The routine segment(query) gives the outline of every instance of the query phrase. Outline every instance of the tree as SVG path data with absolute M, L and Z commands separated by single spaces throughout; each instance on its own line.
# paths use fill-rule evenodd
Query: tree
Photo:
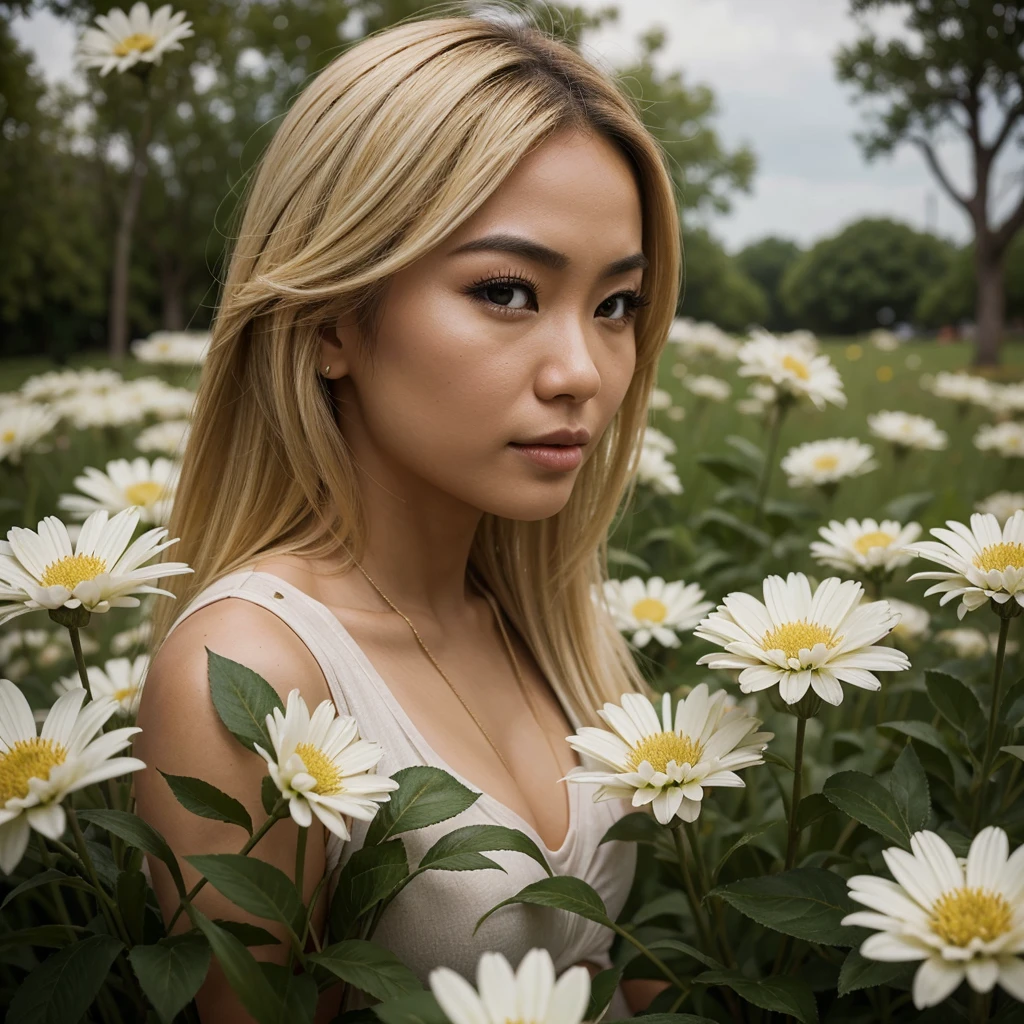
M 944 275 L 953 257 L 953 248 L 942 240 L 892 220 L 867 218 L 853 223 L 834 236 L 818 242 L 792 265 L 783 279 L 781 294 L 786 308 L 804 326 L 824 334 L 852 334 L 869 330 L 886 323 L 911 319 L 921 294 L 935 278 Z
M 947 272 L 933 283 L 921 296 L 917 307 L 916 318 L 925 326 L 938 327 L 969 319 L 977 302 L 973 246 L 968 245 L 957 252 Z M 1006 321 L 1024 321 L 1024 233 L 1020 233 L 1010 244 L 1006 252 L 1005 269 Z
M 705 228 L 694 228 L 684 231 L 683 242 L 686 271 L 685 288 L 681 296 L 678 314 L 700 321 L 710 321 L 727 331 L 742 332 L 754 324 L 766 324 L 770 308 L 769 300 L 761 286 L 745 274 L 717 240 Z
M 785 273 L 801 254 L 802 250 L 795 242 L 773 236 L 768 236 L 745 247 L 735 257 L 737 267 L 748 277 L 759 285 L 766 295 L 768 306 L 768 312 L 761 325 L 771 331 L 788 331 L 800 326 L 786 310 L 780 297 L 780 286 Z
M 894 7 L 907 9 L 906 25 L 915 35 L 913 43 L 896 39 L 883 44 L 871 32 L 836 54 L 838 79 L 858 85 L 862 97 L 886 98 L 889 104 L 857 139 L 869 161 L 907 141 L 919 148 L 942 188 L 965 210 L 973 226 L 977 337 L 975 363 L 997 364 L 1005 313 L 1005 257 L 1009 244 L 1024 224 L 1024 191 L 1000 225 L 990 221 L 993 194 L 992 167 L 1003 146 L 1024 146 L 1024 133 L 1018 131 L 1024 114 L 1024 21 L 1016 5 L 980 0 L 849 0 L 854 15 Z M 953 184 L 935 149 L 941 129 L 950 124 L 966 136 L 972 156 L 974 194 L 962 194 Z M 992 117 L 997 119 L 995 133 L 986 140 L 982 125 Z

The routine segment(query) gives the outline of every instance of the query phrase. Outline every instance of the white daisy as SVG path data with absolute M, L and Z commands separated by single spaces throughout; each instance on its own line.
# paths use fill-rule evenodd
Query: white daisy
M 687 358 L 698 359 L 706 355 L 728 361 L 734 359 L 741 344 L 712 322 L 696 322 L 689 318 L 682 317 L 674 319 L 669 335 L 669 340 L 675 343 Z
M 679 494 L 683 492 L 683 486 L 678 477 L 675 467 L 667 456 L 676 452 L 676 446 L 670 437 L 653 427 L 646 427 L 638 463 L 637 478 L 640 483 L 649 485 L 659 494 Z
M 192 428 L 188 420 L 178 419 L 157 423 L 139 432 L 134 441 L 134 447 L 143 452 L 160 452 L 170 456 L 181 456 L 186 446 Z
M 284 715 L 278 708 L 266 716 L 266 725 L 274 750 L 273 755 L 258 745 L 253 745 L 267 762 L 270 775 L 279 790 L 289 801 L 289 813 L 300 827 L 311 825 L 313 813 L 332 832 L 347 842 L 351 838 L 342 815 L 370 821 L 376 813 L 379 802 L 390 802 L 390 792 L 400 787 L 396 780 L 370 773 L 384 754 L 380 744 L 359 738 L 356 720 L 349 716 L 338 716 L 336 707 L 331 700 L 322 701 L 311 716 L 298 688 L 290 691 Z
M 649 400 L 649 405 L 652 410 L 660 411 L 665 410 L 671 407 L 673 403 L 671 393 L 665 389 L 654 387 Z
M 939 397 L 958 402 L 963 408 L 970 404 L 988 406 L 991 396 L 991 384 L 983 378 L 964 373 L 952 373 L 943 371 L 926 380 L 922 380 L 922 387 Z
M 940 607 L 958 596 L 962 599 L 956 613 L 961 620 L 967 612 L 981 607 L 990 599 L 998 605 L 1005 605 L 1012 600 L 1016 603 L 1016 615 L 1024 605 L 1024 510 L 1017 510 L 1001 528 L 995 516 L 981 513 L 972 514 L 969 527 L 954 521 L 947 521 L 948 529 L 934 528 L 929 531 L 942 542 L 925 541 L 908 546 L 915 555 L 947 567 L 951 571 L 914 573 L 907 580 L 940 580 L 924 592 L 926 596 L 941 592 Z
M 1001 385 L 993 383 L 989 385 L 991 390 L 989 408 L 1001 417 L 1012 417 L 1024 412 L 1024 384 L 1019 383 Z
M 985 425 L 980 428 L 974 438 L 974 444 L 980 451 L 994 451 L 1006 458 L 1017 458 L 1024 457 L 1024 424 L 1014 421 L 1006 421 L 993 425 Z
M 719 378 L 708 375 L 699 375 L 687 378 L 683 382 L 686 388 L 698 397 L 718 402 L 726 401 L 731 396 L 731 388 L 728 382 Z
M 914 556 L 904 548 L 921 534 L 921 525 L 915 522 L 904 525 L 892 520 L 884 520 L 880 523 L 870 518 L 860 521 L 849 517 L 844 523 L 834 520 L 817 531 L 824 541 L 813 541 L 810 546 L 811 555 L 821 564 L 856 574 L 890 573 L 897 567 L 908 564 Z
M 828 402 L 845 407 L 846 399 L 840 377 L 827 355 L 810 355 L 805 344 L 795 339 L 782 340 L 763 330 L 755 329 L 737 353 L 741 365 L 738 372 L 740 376 L 755 376 L 770 382 L 786 394 L 797 398 L 806 397 L 821 410 Z
M 893 351 L 899 348 L 901 343 L 899 336 L 881 327 L 870 332 L 868 338 L 868 342 L 881 351 Z
M 447 967 L 437 967 L 430 972 L 427 983 L 447 1019 L 454 1024 L 582 1024 L 590 996 L 590 974 L 584 965 L 569 967 L 556 982 L 554 965 L 548 950 L 538 947 L 527 951 L 516 972 L 500 952 L 484 952 L 478 961 L 476 972 L 477 990 L 459 974 Z
M 91 691 L 95 698 L 108 697 L 117 702 L 119 714 L 133 718 L 137 713 L 150 660 L 148 654 L 141 654 L 134 658 L 120 657 L 107 660 L 102 668 L 93 664 L 86 667 Z M 53 687 L 58 696 L 81 686 L 80 678 L 77 672 L 55 681 Z
M 899 620 L 886 601 L 861 602 L 863 591 L 861 584 L 832 577 L 821 582 L 813 594 L 806 575 L 791 572 L 786 579 L 769 575 L 763 582 L 764 603 L 743 592 L 730 593 L 716 611 L 700 623 L 693 634 L 723 648 L 725 653 L 706 654 L 697 661 L 713 669 L 740 670 L 739 682 L 742 692 L 751 693 L 777 685 L 784 702 L 795 705 L 810 689 L 825 701 L 836 706 L 843 700 L 842 682 L 870 690 L 881 688 L 875 671 L 898 671 L 911 667 L 905 654 L 887 646 L 872 646 L 891 631 Z
M 121 73 L 140 62 L 160 64 L 164 53 L 173 50 L 183 50 L 180 40 L 194 36 L 190 21 L 185 21 L 185 12 L 179 11 L 173 14 L 171 4 L 166 4 L 151 14 L 145 2 L 136 2 L 127 15 L 119 8 L 112 9 L 105 15 L 97 15 L 94 22 L 101 27 L 87 29 L 80 40 L 75 55 L 81 68 L 99 68 L 102 77 L 114 69 Z
M 921 607 L 898 599 L 888 598 L 888 602 L 892 611 L 900 616 L 899 621 L 892 631 L 894 637 L 904 641 L 917 641 L 927 634 L 930 622 L 930 616 L 927 610 Z
M 20 464 L 23 453 L 31 451 L 39 442 L 51 432 L 60 420 L 59 412 L 51 406 L 35 404 L 25 401 L 11 403 L 0 410 L 0 462 L 7 461 L 15 465 Z
M 38 736 L 32 709 L 22 692 L 9 679 L 0 679 L 0 870 L 9 875 L 21 860 L 32 829 L 51 839 L 58 840 L 65 830 L 66 818 L 61 802 L 67 794 L 94 783 L 147 767 L 143 761 L 130 757 L 112 757 L 130 744 L 130 737 L 141 730 L 137 727 L 125 727 L 96 735 L 117 709 L 117 703 L 108 697 L 92 700 L 81 707 L 87 691 L 78 686 L 59 697 L 49 710 Z
M 575 767 L 564 778 L 565 782 L 600 783 L 593 800 L 631 799 L 633 807 L 651 806 L 657 822 L 668 826 L 676 816 L 689 823 L 699 817 L 705 788 L 714 786 L 741 787 L 745 785 L 735 771 L 763 763 L 762 752 L 775 734 L 755 732 L 760 722 L 737 707 L 727 709 L 728 693 L 723 689 L 709 696 L 708 686 L 703 682 L 677 703 L 673 718 L 671 694 L 662 696 L 661 721 L 650 700 L 642 694 L 623 693 L 619 705 L 608 702 L 597 713 L 614 731 L 584 725 L 566 740 L 574 749 L 607 765 L 612 771 Z
M 963 627 L 943 630 L 934 635 L 937 641 L 951 648 L 958 658 L 979 658 L 996 653 L 998 641 L 998 633 L 985 634 L 982 630 L 972 628 Z M 1016 641 L 1007 639 L 1005 649 L 1006 654 L 1014 654 L 1018 648 Z
M 714 604 L 703 601 L 704 591 L 695 583 L 687 584 L 681 580 L 668 583 L 658 575 L 645 581 L 638 575 L 625 580 L 605 580 L 603 589 L 609 609 L 620 631 L 632 633 L 632 642 L 639 648 L 645 647 L 652 637 L 665 647 L 676 647 L 681 644 L 677 632 L 691 630 Z
M 913 1001 L 917 1010 L 936 1005 L 952 994 L 965 978 L 974 991 L 987 994 L 997 983 L 1016 1000 L 1024 1001 L 1024 878 L 1024 846 L 1010 856 L 1007 835 L 1000 827 L 987 827 L 974 838 L 964 864 L 940 836 L 927 830 L 913 834 L 910 853 L 893 846 L 882 853 L 895 882 L 868 874 L 849 878 L 850 897 L 872 909 L 848 914 L 841 923 L 877 930 L 859 949 L 865 958 L 889 962 L 922 961 L 913 981 Z
M 92 513 L 82 526 L 74 549 L 64 523 L 50 515 L 38 523 L 38 532 L 16 526 L 8 532 L 8 541 L 0 541 L 0 624 L 35 609 L 82 608 L 89 612 L 106 612 L 113 607 L 138 607 L 141 601 L 132 594 L 159 594 L 174 597 L 170 592 L 151 586 L 148 581 L 194 571 L 184 562 L 143 563 L 176 542 L 177 538 L 160 543 L 168 531 L 163 526 L 146 531 L 129 545 L 139 518 L 139 508 L 132 506 L 109 519 L 105 509 Z
M 142 455 L 130 460 L 123 458 L 108 461 L 104 472 L 90 466 L 85 468 L 84 474 L 73 479 L 75 485 L 84 495 L 65 494 L 58 497 L 58 507 L 81 519 L 101 508 L 113 513 L 132 506 L 139 506 L 141 522 L 164 526 L 169 520 L 181 465 L 161 456 L 151 462 Z
M 114 634 L 110 641 L 110 652 L 115 655 L 123 655 L 134 647 L 144 646 L 148 644 L 152 633 L 152 622 L 148 620 L 132 627 Z
M 991 514 L 995 516 L 1001 525 L 1019 509 L 1024 509 L 1024 493 L 1018 492 L 1000 491 L 992 494 L 975 505 L 978 512 Z
M 851 438 L 833 438 L 803 443 L 791 448 L 779 463 L 787 476 L 790 487 L 833 485 L 844 479 L 860 476 L 878 467 L 873 458 L 874 451 L 872 446 Z
M 148 338 L 134 340 L 131 344 L 132 354 L 140 361 L 159 364 L 170 364 L 192 366 L 205 362 L 211 339 L 210 331 L 195 332 L 183 331 L 155 331 Z
M 68 369 L 60 371 L 50 371 L 30 377 L 21 385 L 20 392 L 23 397 L 33 402 L 50 402 L 76 394 L 101 393 L 117 388 L 124 383 L 123 378 L 116 370 L 108 369 L 84 368 L 80 370 Z
M 881 411 L 867 416 L 868 426 L 872 433 L 891 444 L 899 450 L 905 451 L 909 449 L 932 450 L 944 450 L 948 442 L 948 435 L 938 427 L 933 419 L 900 411 Z

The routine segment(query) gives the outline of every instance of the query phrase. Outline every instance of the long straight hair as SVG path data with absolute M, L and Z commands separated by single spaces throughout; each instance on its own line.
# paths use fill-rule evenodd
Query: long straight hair
M 674 192 L 664 153 L 643 124 L 634 104 L 609 76 L 562 41 L 521 20 L 474 16 L 421 18 L 374 33 L 337 57 L 305 88 L 284 118 L 251 178 L 200 382 L 168 533 L 180 539 L 166 557 L 188 562 L 195 571 L 163 582 L 179 599 L 156 607 L 149 650 L 155 655 L 178 614 L 210 583 L 263 557 L 286 553 L 312 558 L 337 557 L 340 548 L 362 561 L 367 531 L 354 464 L 336 422 L 329 393 L 318 371 L 321 328 L 353 313 L 371 352 L 389 277 L 433 250 L 492 195 L 525 155 L 559 130 L 574 129 L 609 139 L 631 163 L 642 203 L 645 286 L 650 301 L 635 318 L 635 373 L 615 417 L 578 475 L 567 505 L 546 520 L 519 521 L 484 513 L 470 549 L 470 563 L 584 724 L 603 725 L 594 711 L 628 691 L 653 694 L 603 600 L 608 533 L 633 493 L 650 398 L 680 289 L 681 241 Z

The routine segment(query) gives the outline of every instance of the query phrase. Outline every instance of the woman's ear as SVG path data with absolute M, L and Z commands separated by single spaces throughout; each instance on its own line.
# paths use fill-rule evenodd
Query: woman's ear
M 324 325 L 321 329 L 320 361 L 317 369 L 320 374 L 331 379 L 337 379 L 349 373 L 351 361 L 355 353 L 356 325 L 350 314 L 343 314 L 334 321 Z

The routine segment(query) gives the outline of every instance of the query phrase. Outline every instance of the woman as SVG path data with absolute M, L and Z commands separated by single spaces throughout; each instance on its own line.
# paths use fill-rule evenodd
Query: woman
M 676 306 L 680 272 L 679 220 L 662 153 L 614 82 L 565 45 L 520 24 L 462 17 L 411 21 L 369 37 L 337 58 L 306 88 L 282 122 L 252 181 L 206 360 L 169 531 L 194 574 L 168 581 L 181 601 L 157 614 L 137 752 L 151 768 L 137 777 L 138 809 L 182 855 L 239 850 L 238 828 L 193 816 L 179 806 L 156 770 L 204 778 L 241 800 L 258 824 L 265 762 L 233 741 L 218 721 L 207 691 L 207 649 L 250 666 L 284 695 L 297 686 L 310 708 L 329 698 L 385 751 L 377 771 L 387 776 L 412 763 L 440 766 L 483 795 L 461 816 L 404 837 L 412 865 L 441 833 L 479 821 L 520 828 L 538 842 L 554 872 L 584 878 L 601 893 L 613 918 L 625 904 L 635 869 L 635 846 L 599 840 L 629 803 L 593 801 L 595 786 L 561 781 L 578 760 L 564 738 L 627 690 L 650 693 L 606 608 L 593 600 L 607 574 L 606 538 L 619 506 L 629 493 L 659 359 Z M 425 872 L 392 903 L 373 936 L 425 980 L 432 967 L 447 964 L 471 979 L 481 952 L 498 949 L 515 965 L 532 946 L 547 946 L 559 974 L 577 962 L 595 971 L 608 966 L 609 930 L 565 912 L 519 905 L 502 908 L 472 934 L 480 915 L 544 873 L 531 859 L 511 852 L 492 855 L 505 871 Z M 306 851 L 304 896 L 361 846 L 367 825 L 357 820 L 345 844 L 313 820 Z M 204 1021 L 249 1020 L 214 965 L 197 999 Z M 287 818 L 253 852 L 292 874 L 298 830 Z M 610 1019 L 647 1006 L 659 984 L 624 982 L 609 1011 Z M 210 917 L 246 917 L 207 885 L 195 902 Z M 162 864 L 150 864 L 166 917 L 177 899 Z M 284 962 L 283 946 L 253 947 L 256 956 Z M 338 1008 L 323 997 L 316 1019 L 329 1021 Z M 324 893 L 313 924 L 321 934 L 327 917 Z M 368 1005 L 354 992 L 344 1009 Z

